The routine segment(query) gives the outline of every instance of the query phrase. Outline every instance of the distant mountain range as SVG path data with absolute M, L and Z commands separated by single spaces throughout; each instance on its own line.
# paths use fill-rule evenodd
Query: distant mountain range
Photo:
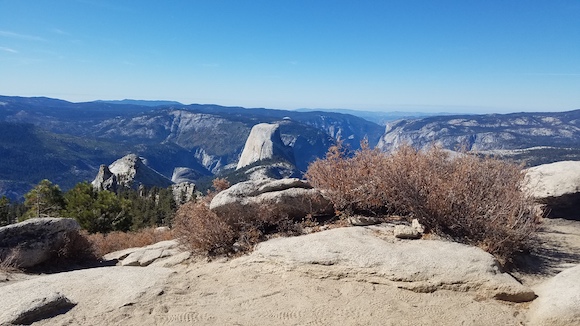
M 278 123 L 283 143 L 292 148 L 297 169 L 304 171 L 313 160 L 324 156 L 328 148 L 336 138 L 341 138 L 353 149 L 357 149 L 362 139 L 368 138 L 370 144 L 389 150 L 406 141 L 421 147 L 436 142 L 452 149 L 459 144 L 482 151 L 502 150 L 502 156 L 512 153 L 518 159 L 533 157 L 532 164 L 563 158 L 580 159 L 580 110 L 561 113 L 522 113 L 506 115 L 462 115 L 415 117 L 397 121 L 387 120 L 385 126 L 351 114 L 321 111 L 293 111 L 192 104 L 186 105 L 171 101 L 144 101 L 132 100 L 77 103 L 42 97 L 33 98 L 0 96 L 0 194 L 18 198 L 45 177 L 66 190 L 81 181 L 89 181 L 95 178 L 101 164 L 108 164 L 130 153 L 144 157 L 151 168 L 171 179 L 174 173 L 186 171 L 196 177 L 211 176 L 235 168 L 251 128 L 258 123 Z M 541 151 L 528 151 L 523 149 L 541 146 Z
M 404 119 L 413 119 L 434 116 L 442 116 L 453 115 L 452 113 L 440 112 L 436 113 L 420 112 L 391 111 L 384 112 L 382 111 L 365 111 L 361 110 L 339 109 L 299 109 L 295 111 L 302 112 L 312 112 L 316 111 L 323 112 L 333 112 L 347 114 L 356 116 L 381 125 L 385 125 L 387 122 L 392 121 Z
M 0 195 L 6 194 L 12 197 L 18 197 L 45 177 L 66 189 L 83 180 L 93 180 L 101 164 L 108 164 L 130 153 L 146 158 L 149 166 L 171 179 L 174 170 L 186 168 L 194 175 L 209 176 L 235 166 L 251 129 L 257 123 L 279 123 L 282 140 L 293 149 L 297 167 L 304 172 L 309 162 L 324 155 L 334 138 L 341 137 L 353 148 L 357 148 L 362 139 L 367 138 L 375 145 L 383 133 L 384 127 L 355 116 L 329 112 L 303 112 L 208 105 L 191 105 L 175 104 L 156 106 L 102 102 L 73 103 L 44 97 L 32 98 L 0 96 Z
M 175 101 L 153 100 L 138 100 L 128 99 L 125 99 L 121 100 L 102 100 L 94 101 L 98 103 L 119 104 L 134 105 L 152 107 L 164 106 L 179 105 L 183 105 L 182 103 Z

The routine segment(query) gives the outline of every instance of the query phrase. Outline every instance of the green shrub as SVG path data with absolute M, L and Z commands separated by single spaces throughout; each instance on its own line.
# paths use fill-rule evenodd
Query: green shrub
M 450 153 L 435 147 L 422 151 L 407 145 L 390 154 L 371 149 L 365 144 L 351 157 L 346 157 L 340 145 L 331 148 L 326 158 L 312 163 L 306 174 L 307 179 L 316 187 L 324 190 L 334 203 L 336 210 L 349 214 L 356 213 L 379 215 L 396 214 L 416 218 L 431 231 L 459 242 L 478 246 L 494 255 L 503 264 L 507 263 L 516 252 L 528 249 L 532 243 L 538 218 L 533 209 L 532 202 L 520 188 L 524 176 L 521 167 L 512 163 L 488 157 L 483 158 L 465 153 L 451 157 Z

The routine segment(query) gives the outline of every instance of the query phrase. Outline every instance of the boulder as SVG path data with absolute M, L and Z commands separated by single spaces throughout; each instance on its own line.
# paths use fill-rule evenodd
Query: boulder
M 9 260 L 14 267 L 23 268 L 31 267 L 39 264 L 51 259 L 62 246 L 68 233 L 77 231 L 81 228 L 76 220 L 68 218 L 33 218 L 25 221 L 0 228 L 0 261 Z
M 58 313 L 62 313 L 76 303 L 75 309 L 89 312 L 83 322 L 76 320 L 72 324 L 84 324 L 97 320 L 104 314 L 134 304 L 144 298 L 156 298 L 162 291 L 162 287 L 173 270 L 160 267 L 148 267 L 145 273 L 142 268 L 113 266 L 86 269 L 39 276 L 34 278 L 1 286 L 0 305 L 0 325 L 19 324 L 14 322 L 16 318 L 25 318 L 21 323 L 29 323 L 40 318 L 52 316 Z M 30 313 L 36 307 L 45 312 L 39 315 Z
M 52 317 L 58 314 L 64 313 L 76 305 L 76 304 L 60 293 L 56 292 L 49 292 L 45 294 L 37 294 L 34 298 L 28 299 L 26 294 L 16 298 L 16 301 L 10 302 L 3 306 L 3 310 L 0 314 L 0 325 L 12 324 L 17 325 L 23 324 L 28 325 L 32 323 L 43 319 Z
M 332 203 L 327 198 L 323 196 L 319 190 L 313 188 L 308 182 L 294 178 L 277 180 L 270 179 L 252 180 L 239 183 L 217 194 L 212 200 L 209 208 L 219 216 L 230 216 L 235 215 L 244 218 L 250 218 L 254 215 L 263 212 L 271 211 L 281 215 L 285 215 L 292 219 L 302 218 L 309 214 L 316 215 L 328 215 L 334 212 Z
M 545 206 L 548 217 L 557 217 L 580 220 L 580 161 L 563 161 L 541 165 L 527 169 L 524 187 L 532 197 Z
M 246 142 L 236 169 L 238 170 L 253 163 L 264 160 L 277 159 L 285 160 L 294 164 L 294 159 L 291 148 L 285 145 L 281 138 L 278 124 L 261 123 L 254 126 L 251 130 Z
M 563 271 L 547 281 L 535 287 L 534 289 L 538 297 L 530 306 L 529 313 L 530 325 L 551 325 L 555 326 L 574 325 L 580 325 L 580 265 L 576 266 Z
M 421 235 L 417 229 L 411 226 L 405 225 L 396 225 L 394 228 L 394 235 L 396 238 L 403 239 L 417 239 L 421 238 Z
M 117 265 L 126 266 L 142 266 L 142 267 L 151 265 L 158 266 L 169 267 L 180 263 L 189 258 L 191 254 L 187 252 L 181 251 L 178 240 L 169 240 L 167 241 L 162 241 L 148 246 L 137 248 L 131 248 L 113 252 L 103 256 L 103 260 L 108 261 L 118 261 Z M 179 257 L 171 260 L 168 259 L 175 256 Z M 164 261 L 161 263 L 154 264 L 159 261 Z
M 442 289 L 464 292 L 471 291 L 482 297 L 518 302 L 530 301 L 535 298 L 534 292 L 506 273 L 502 272 L 493 256 L 478 248 L 452 242 L 436 240 L 397 241 L 392 235 L 391 227 L 357 227 L 339 228 L 291 238 L 276 238 L 260 243 L 246 260 L 240 263 L 271 263 L 282 268 L 303 271 L 309 275 L 321 278 L 351 278 L 358 281 L 392 285 L 421 293 L 432 292 Z
M 420 223 L 418 219 L 413 219 L 411 222 L 411 226 L 421 234 L 425 232 L 425 227 L 421 224 Z

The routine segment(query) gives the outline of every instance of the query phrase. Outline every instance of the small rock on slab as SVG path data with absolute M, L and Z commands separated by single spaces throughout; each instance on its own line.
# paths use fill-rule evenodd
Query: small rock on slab
M 421 235 L 417 229 L 411 226 L 403 225 L 396 225 L 394 229 L 394 235 L 396 238 L 403 239 L 417 239 L 421 238 Z

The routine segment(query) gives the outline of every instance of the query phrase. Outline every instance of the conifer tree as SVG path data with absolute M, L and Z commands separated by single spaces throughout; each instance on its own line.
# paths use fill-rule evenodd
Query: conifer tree
M 44 179 L 25 195 L 25 205 L 28 209 L 21 219 L 26 219 L 34 217 L 58 217 L 65 205 L 62 193 L 58 185 L 53 184 L 49 180 Z

